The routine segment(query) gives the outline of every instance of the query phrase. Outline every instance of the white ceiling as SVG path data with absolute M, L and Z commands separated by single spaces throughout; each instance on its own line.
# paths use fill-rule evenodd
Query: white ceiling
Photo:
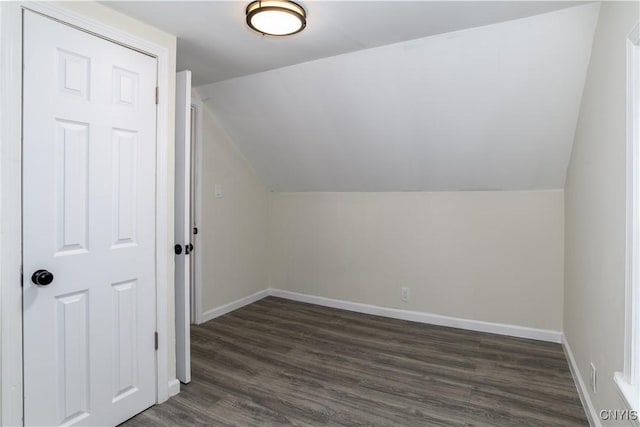
M 308 12 L 308 26 L 302 33 L 286 38 L 264 37 L 251 31 L 244 23 L 245 8 L 250 0 L 238 1 L 191 2 L 173 1 L 103 2 L 108 6 L 178 36 L 178 69 L 192 69 L 194 86 L 252 74 L 312 60 L 462 29 L 487 25 L 538 14 L 576 5 L 576 2 L 536 1 L 351 1 L 315 1 L 299 0 Z
M 271 191 L 406 191 L 543 189 L 563 187 L 598 13 L 600 4 L 588 4 L 536 16 L 349 53 L 202 86 L 198 90 Z M 396 12 L 388 3 L 378 9 L 379 37 L 359 32 L 365 23 L 347 31 L 345 22 L 333 15 L 322 17 L 323 6 L 312 4 L 308 35 L 314 40 L 312 57 L 384 42 L 395 35 L 379 20 Z M 229 68 L 211 66 L 210 79 L 251 72 L 263 67 L 304 58 L 301 48 L 307 39 L 301 38 L 300 45 L 291 51 L 276 48 L 276 40 L 264 39 L 264 53 L 252 58 L 253 51 L 219 52 L 219 58 L 235 58 Z M 446 26 L 457 27 L 467 15 L 484 16 L 477 4 L 457 3 L 458 13 L 448 12 L 449 22 L 433 22 L 430 14 L 418 17 L 405 15 L 407 29 L 391 18 L 389 25 L 407 37 L 417 34 L 419 18 L 427 19 L 436 29 L 423 32 L 441 32 Z M 339 29 L 338 36 L 319 35 L 313 31 L 324 23 Z M 197 64 L 202 71 L 216 61 L 215 54 Z M 482 3 L 495 19 L 498 6 L 493 3 Z M 355 17 L 354 5 L 342 4 L 332 6 L 347 9 Z M 203 15 L 193 26 L 203 25 L 210 20 Z M 272 54 L 279 58 L 272 64 L 266 59 Z M 245 33 L 237 43 L 252 35 Z M 508 10 L 512 3 L 501 3 Z M 283 43 L 298 43 L 293 38 Z M 422 4 L 407 7 L 428 7 Z

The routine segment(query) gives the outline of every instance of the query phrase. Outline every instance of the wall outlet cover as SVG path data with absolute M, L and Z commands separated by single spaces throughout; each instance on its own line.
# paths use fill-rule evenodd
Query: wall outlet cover
M 401 301 L 406 302 L 408 302 L 410 298 L 410 288 L 406 287 L 402 287 L 401 290 Z

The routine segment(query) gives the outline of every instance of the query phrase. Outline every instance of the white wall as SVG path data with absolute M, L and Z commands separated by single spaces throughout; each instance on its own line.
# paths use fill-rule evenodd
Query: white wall
M 203 118 L 202 199 L 202 218 L 200 224 L 201 235 L 199 248 L 202 252 L 202 289 L 203 293 L 202 306 L 205 312 L 254 293 L 268 287 L 267 252 L 267 227 L 268 193 L 263 184 L 237 149 L 205 103 Z M 222 184 L 223 198 L 215 198 L 214 184 Z
M 513 192 L 363 193 L 271 193 L 269 211 L 271 287 L 320 296 L 381 306 L 406 309 L 463 318 L 559 331 L 562 327 L 563 235 L 563 191 Z M 411 300 L 407 304 L 400 301 L 400 286 L 411 287 Z
M 593 44 L 593 49 L 581 106 L 565 188 L 566 273 L 565 280 L 564 331 L 583 379 L 589 379 L 589 363 L 593 362 L 598 370 L 599 386 L 597 393 L 589 393 L 597 410 L 622 408 L 613 381 L 613 372 L 623 370 L 625 290 L 625 252 L 626 84 L 626 37 L 639 18 L 638 2 L 603 2 Z

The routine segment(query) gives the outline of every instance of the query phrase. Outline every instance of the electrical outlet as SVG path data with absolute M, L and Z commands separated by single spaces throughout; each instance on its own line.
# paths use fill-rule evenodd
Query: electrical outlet
M 402 287 L 401 290 L 401 301 L 406 302 L 408 302 L 410 298 L 410 288 L 406 287 Z
M 590 365 L 590 377 L 591 387 L 593 392 L 596 393 L 597 387 L 597 373 L 596 368 L 592 362 Z
M 223 191 L 222 184 L 215 184 L 214 187 L 214 192 L 215 198 L 222 198 L 223 196 Z

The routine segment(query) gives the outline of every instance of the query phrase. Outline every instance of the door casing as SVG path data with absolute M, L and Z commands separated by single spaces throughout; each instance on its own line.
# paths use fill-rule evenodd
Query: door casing
M 23 8 L 42 14 L 71 26 L 155 57 L 158 61 L 158 74 L 159 96 L 157 109 L 156 142 L 156 325 L 159 336 L 156 367 L 157 389 L 156 402 L 160 403 L 179 391 L 179 382 L 171 375 L 170 356 L 173 352 L 173 346 L 169 345 L 169 337 L 173 336 L 173 326 L 169 319 L 174 309 L 173 304 L 169 305 L 168 290 L 173 288 L 173 253 L 168 250 L 173 247 L 173 199 L 169 163 L 173 164 L 173 156 L 171 132 L 173 121 L 170 106 L 175 75 L 170 49 L 165 46 L 121 30 L 53 3 L 37 2 L 0 2 L 0 103 L 0 137 L 0 233 L 2 237 L 0 244 L 0 401 L 1 425 L 23 425 L 22 282 L 22 219 L 21 204 L 22 182 L 22 44 Z

